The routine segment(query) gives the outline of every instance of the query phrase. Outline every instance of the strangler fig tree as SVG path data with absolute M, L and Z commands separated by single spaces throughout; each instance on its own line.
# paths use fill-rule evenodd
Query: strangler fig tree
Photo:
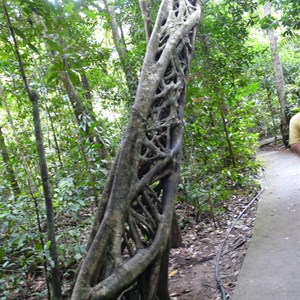
M 183 110 L 187 76 L 194 43 L 195 31 L 200 15 L 200 6 L 198 0 L 163 0 L 161 4 L 153 31 L 149 41 L 141 73 L 136 97 L 132 109 L 128 127 L 99 203 L 85 257 L 80 266 L 72 295 L 72 300 L 85 299 L 158 299 L 165 300 L 169 299 L 167 279 L 168 275 L 168 247 L 178 180 L 178 159 L 182 142 Z

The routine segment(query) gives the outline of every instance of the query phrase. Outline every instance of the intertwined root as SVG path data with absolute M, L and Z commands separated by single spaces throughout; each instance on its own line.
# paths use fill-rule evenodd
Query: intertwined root
M 186 86 L 186 79 L 193 47 L 195 28 L 200 16 L 198 1 L 192 0 L 163 0 L 154 29 L 150 39 L 141 74 L 138 90 L 126 134 L 100 202 L 89 244 L 87 254 L 82 264 L 73 293 L 73 299 L 97 299 L 134 299 L 133 295 L 140 295 L 144 299 L 166 298 L 167 288 L 163 291 L 159 287 L 163 271 L 162 255 L 166 250 L 170 232 L 178 179 L 178 159 L 182 137 L 184 95 Z

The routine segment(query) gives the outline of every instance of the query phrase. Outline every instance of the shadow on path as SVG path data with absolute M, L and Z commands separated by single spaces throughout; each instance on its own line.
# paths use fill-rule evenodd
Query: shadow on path
M 300 300 L 300 158 L 286 149 L 285 151 L 279 151 L 261 152 L 257 155 L 264 163 L 267 181 L 267 187 L 260 199 L 255 223 L 253 236 L 233 294 L 232 300 Z

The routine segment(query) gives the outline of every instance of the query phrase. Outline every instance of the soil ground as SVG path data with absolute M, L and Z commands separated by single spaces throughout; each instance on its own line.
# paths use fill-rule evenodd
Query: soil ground
M 228 231 L 233 221 L 244 209 L 252 199 L 254 197 L 246 197 L 242 198 L 237 198 L 228 205 L 226 212 L 219 216 L 216 221 L 205 224 L 197 224 L 194 218 L 191 218 L 182 235 L 183 240 L 182 247 L 171 250 L 169 277 L 170 292 L 172 299 L 185 300 L 216 300 L 221 299 L 215 276 L 216 262 L 216 258 L 220 252 Z M 253 203 L 237 223 L 230 234 L 225 244 L 224 250 L 220 262 L 218 275 L 228 296 L 231 296 L 252 235 L 252 230 L 254 225 L 257 205 L 257 200 Z

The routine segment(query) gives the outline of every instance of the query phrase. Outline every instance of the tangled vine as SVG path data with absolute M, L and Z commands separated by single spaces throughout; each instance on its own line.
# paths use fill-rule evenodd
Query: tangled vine
M 178 181 L 178 159 L 182 140 L 183 112 L 187 74 L 192 53 L 196 27 L 200 14 L 200 8 L 197 0 L 163 0 L 148 46 L 141 74 L 138 88 L 127 130 L 100 200 L 86 254 L 80 267 L 71 299 L 168 299 L 166 261 L 168 244 Z

